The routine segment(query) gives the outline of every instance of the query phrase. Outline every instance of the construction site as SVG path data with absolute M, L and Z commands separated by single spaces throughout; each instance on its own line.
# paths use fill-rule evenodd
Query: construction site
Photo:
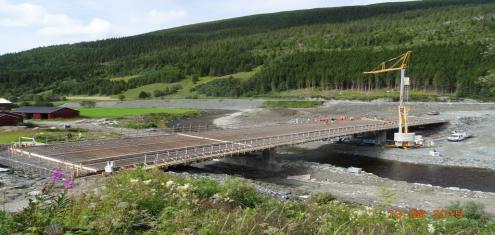
M 98 173 L 106 171 L 110 174 L 115 169 L 141 166 L 146 168 L 153 167 L 167 167 L 236 155 L 259 151 L 264 151 L 279 147 L 360 134 L 371 133 L 377 136 L 377 144 L 384 144 L 386 139 L 386 132 L 395 129 L 397 122 L 382 120 L 356 120 L 354 121 L 342 121 L 333 123 L 299 124 L 280 125 L 226 130 L 205 130 L 201 132 L 171 133 L 134 137 L 112 140 L 91 141 L 40 146 L 31 146 L 27 143 L 20 143 L 12 145 L 9 149 L 7 162 L 13 168 L 21 167 L 32 172 L 51 172 L 61 168 L 67 174 L 77 177 Z M 409 127 L 424 127 L 445 124 L 447 121 L 428 119 L 412 119 Z
M 180 125 L 161 129 L 147 129 L 135 131 L 125 129 L 105 128 L 101 126 L 114 121 L 94 122 L 89 121 L 67 122 L 45 122 L 51 125 L 72 126 L 78 128 L 96 128 L 96 134 L 115 131 L 116 137 L 92 138 L 41 143 L 32 138 L 22 138 L 8 146 L 0 154 L 0 164 L 17 173 L 5 179 L 11 190 L 4 191 L 6 208 L 12 211 L 22 208 L 30 197 L 43 187 L 43 183 L 56 172 L 75 180 L 83 192 L 96 178 L 107 176 L 122 170 L 136 168 L 163 170 L 182 175 L 201 175 L 222 180 L 229 175 L 239 176 L 253 181 L 261 191 L 283 198 L 301 197 L 313 191 L 329 191 L 341 200 L 373 206 L 379 196 L 378 189 L 385 186 L 396 189 L 401 199 L 396 202 L 396 206 L 413 206 L 433 209 L 441 206 L 445 198 L 452 200 L 474 197 L 488 205 L 495 205 L 495 189 L 489 184 L 480 184 L 482 178 L 491 177 L 495 174 L 461 167 L 495 168 L 491 159 L 482 155 L 470 156 L 453 153 L 464 147 L 468 152 L 470 147 L 464 145 L 474 140 L 455 139 L 462 143 L 450 143 L 451 132 L 457 133 L 456 138 L 460 138 L 460 130 L 476 130 L 462 124 L 475 113 L 486 112 L 484 123 L 492 117 L 493 105 L 480 103 L 466 104 L 407 102 L 410 83 L 406 70 L 411 57 L 411 51 L 400 56 L 380 64 L 379 69 L 364 73 L 377 75 L 392 72 L 400 72 L 400 96 L 397 103 L 389 102 L 369 102 L 327 101 L 320 108 L 306 109 L 263 109 L 259 101 L 186 101 L 187 107 L 192 108 L 207 106 L 225 110 L 214 116 L 205 124 L 202 116 L 197 117 L 198 121 L 188 120 L 178 121 Z M 179 100 L 174 103 L 151 103 L 152 107 L 159 105 L 185 106 Z M 454 180 L 456 176 L 462 176 L 464 180 Z M 391 162 L 399 162 L 404 165 L 397 166 Z M 426 207 L 422 200 L 431 202 Z M 430 164 L 422 167 L 415 164 Z M 126 105 L 125 101 L 117 105 Z

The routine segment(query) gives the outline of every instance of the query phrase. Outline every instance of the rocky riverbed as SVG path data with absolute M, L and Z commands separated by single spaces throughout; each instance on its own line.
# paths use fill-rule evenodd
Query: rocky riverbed
M 38 178 L 29 176 L 24 174 L 20 172 L 12 172 L 6 168 L 0 168 L 0 201 L 1 209 L 8 211 L 14 212 L 20 210 L 28 205 L 29 199 L 34 199 L 36 195 L 40 195 L 42 191 L 46 184 L 49 180 L 45 178 Z

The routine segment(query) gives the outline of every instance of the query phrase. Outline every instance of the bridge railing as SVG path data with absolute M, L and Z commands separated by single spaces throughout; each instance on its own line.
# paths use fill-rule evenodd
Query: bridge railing
M 183 147 L 184 148 L 171 149 L 160 151 L 153 151 L 137 154 L 133 154 L 114 156 L 86 161 L 82 161 L 81 164 L 89 166 L 99 164 L 103 161 L 116 161 L 117 166 L 129 163 L 139 163 L 151 167 L 173 165 L 181 163 L 185 163 L 243 153 L 256 151 L 284 145 L 291 145 L 348 135 L 366 132 L 381 131 L 396 128 L 396 123 L 392 122 L 382 122 L 384 123 L 369 124 L 354 126 L 331 128 L 287 134 L 270 136 L 259 138 L 251 138 L 241 139 L 229 142 Z M 413 125 L 420 122 L 413 121 Z

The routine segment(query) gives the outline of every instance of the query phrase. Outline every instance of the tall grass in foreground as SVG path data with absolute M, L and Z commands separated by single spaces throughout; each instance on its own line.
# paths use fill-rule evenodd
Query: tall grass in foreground
M 488 220 L 479 220 L 470 218 L 434 220 L 430 218 L 393 220 L 389 219 L 386 213 L 376 208 L 352 205 L 337 201 L 329 195 L 317 194 L 305 201 L 293 200 L 277 200 L 257 192 L 254 186 L 241 179 L 230 178 L 221 184 L 207 178 L 183 178 L 157 171 L 146 171 L 137 169 L 120 173 L 98 188 L 69 199 L 65 194 L 39 197 L 37 203 L 33 202 L 23 212 L 11 215 L 0 212 L 0 234 L 23 233 L 41 234 L 50 231 L 58 231 L 87 234 L 268 234 L 459 234 L 494 234 L 495 225 Z M 42 203 L 48 199 L 51 203 Z

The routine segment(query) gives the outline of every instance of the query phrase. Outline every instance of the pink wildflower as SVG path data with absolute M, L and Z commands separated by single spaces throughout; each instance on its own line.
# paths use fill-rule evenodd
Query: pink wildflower
M 63 173 L 61 171 L 55 170 L 54 170 L 51 175 L 51 179 L 54 180 L 61 180 L 63 177 Z
M 64 182 L 64 188 L 67 189 L 72 189 L 73 187 L 73 180 L 71 179 L 65 179 Z

